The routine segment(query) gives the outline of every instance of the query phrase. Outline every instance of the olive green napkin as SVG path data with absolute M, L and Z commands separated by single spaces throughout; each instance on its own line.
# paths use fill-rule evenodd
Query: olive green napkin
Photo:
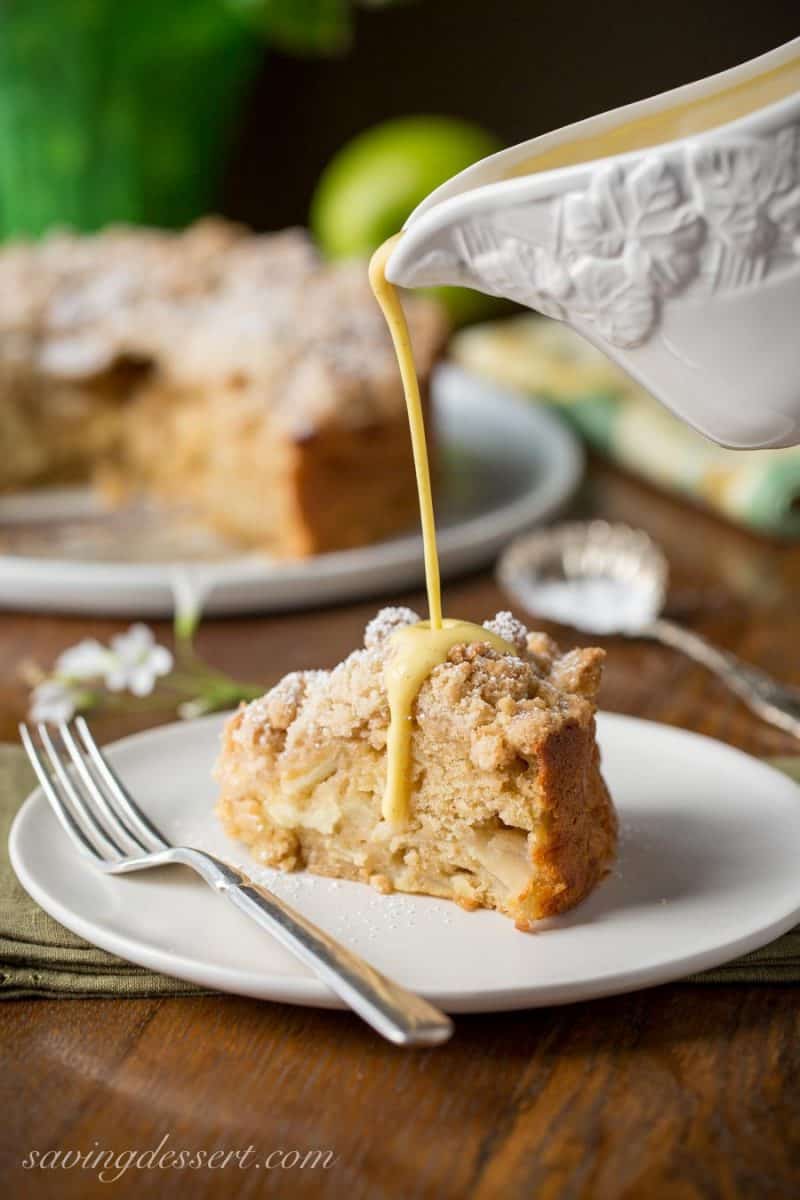
M 201 990 L 182 981 L 157 974 L 127 962 L 92 945 L 65 928 L 47 914 L 30 898 L 16 878 L 9 859 L 8 838 L 12 821 L 24 798 L 34 789 L 35 779 L 23 750 L 14 745 L 0 745 L 0 1000 L 39 996 L 63 997 L 108 996 L 141 997 L 161 995 L 196 994 Z
M 107 996 L 136 997 L 201 993 L 195 986 L 135 966 L 95 947 L 61 926 L 30 898 L 16 879 L 8 855 L 8 835 L 13 818 L 35 781 L 21 747 L 0 744 L 0 999 L 42 996 L 60 997 Z M 800 925 L 770 945 L 712 971 L 691 978 L 694 983 L 800 983 Z M 777 766 L 800 781 L 800 757 L 774 761 Z

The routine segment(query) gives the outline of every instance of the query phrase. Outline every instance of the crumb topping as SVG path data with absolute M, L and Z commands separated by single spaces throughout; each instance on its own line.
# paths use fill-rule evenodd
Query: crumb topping
M 555 685 L 566 692 L 594 698 L 599 690 L 605 653 L 603 649 L 595 647 L 575 649 L 563 655 L 555 661 L 552 671 L 552 678 Z
M 483 623 L 484 627 L 515 647 L 520 655 L 524 655 L 527 648 L 528 631 L 526 626 L 509 611 L 505 610 L 497 613 L 494 618 Z
M 322 670 L 294 671 L 283 677 L 274 687 L 263 696 L 247 704 L 241 711 L 241 717 L 234 733 L 235 740 L 242 744 L 258 744 L 267 731 L 285 732 L 296 719 L 303 703 L 310 692 L 323 687 L 330 672 Z
M 543 674 L 549 674 L 561 652 L 557 643 L 548 635 L 542 632 L 530 632 L 527 641 L 527 655 L 536 665 Z
M 55 232 L 38 241 L 13 243 L 0 249 L 0 365 L 21 355 L 35 362 L 42 375 L 59 379 L 89 380 L 126 361 L 149 366 L 179 384 L 227 382 L 234 374 L 254 390 L 286 431 L 308 433 L 327 425 L 358 429 L 388 415 L 402 415 L 404 402 L 388 332 L 372 295 L 364 262 L 323 263 L 306 232 L 297 228 L 260 236 L 225 220 L 206 219 L 180 233 L 119 226 L 89 236 Z M 447 332 L 440 308 L 428 300 L 412 297 L 406 304 L 419 370 L 429 371 Z
M 467 739 L 471 761 L 481 770 L 503 769 L 520 759 L 533 761 L 543 740 L 556 729 L 571 723 L 586 726 L 591 720 L 605 652 L 598 648 L 576 649 L 562 655 L 553 639 L 529 631 L 509 613 L 501 613 L 484 626 L 521 649 L 518 656 L 500 653 L 483 642 L 452 646 L 446 661 L 435 668 L 419 690 L 414 716 L 447 742 Z M 233 738 L 240 742 L 261 745 L 278 756 L 319 755 L 333 740 L 365 737 L 378 752 L 385 747 L 390 716 L 384 673 L 388 638 L 396 629 L 418 622 L 418 614 L 405 607 L 389 607 L 381 610 L 365 629 L 365 648 L 356 650 L 331 671 L 297 671 L 286 676 L 269 693 L 244 708 Z
M 377 647 L 384 642 L 395 632 L 401 628 L 419 623 L 421 619 L 415 611 L 403 606 L 391 606 L 381 609 L 365 628 L 364 645 L 368 649 Z

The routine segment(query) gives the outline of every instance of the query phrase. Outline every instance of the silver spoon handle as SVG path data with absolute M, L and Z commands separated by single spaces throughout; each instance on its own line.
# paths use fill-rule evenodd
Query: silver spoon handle
M 273 893 L 250 880 L 243 872 L 205 852 L 186 848 L 170 850 L 170 857 L 192 867 L 217 891 L 269 933 L 307 966 L 376 1031 L 395 1044 L 405 1046 L 432 1046 L 446 1041 L 453 1033 L 454 1025 L 446 1015 L 424 999 L 389 979 L 299 913 Z
M 662 618 L 658 618 L 642 630 L 641 634 L 681 651 L 713 672 L 758 715 L 767 722 L 800 738 L 800 689 L 783 685 L 762 671 L 743 662 L 734 655 L 715 646 L 693 631 Z

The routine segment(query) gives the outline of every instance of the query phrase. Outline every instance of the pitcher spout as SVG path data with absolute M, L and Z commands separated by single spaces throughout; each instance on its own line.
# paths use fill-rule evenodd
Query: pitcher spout
M 410 219 L 386 267 L 389 280 L 406 287 L 462 286 L 523 304 L 552 317 L 565 318 L 564 302 L 573 288 L 565 265 L 558 260 L 558 234 L 552 209 L 545 205 L 515 208 L 512 195 L 521 189 L 510 183 L 481 188 L 480 204 L 475 193 L 457 197 Z
M 616 361 L 682 419 L 716 441 L 742 449 L 800 444 L 800 342 L 795 331 L 800 304 L 800 44 L 799 40 L 732 71 L 500 153 L 467 170 L 436 191 L 412 215 L 387 264 L 387 278 L 403 286 L 457 285 L 509 299 L 568 323 Z

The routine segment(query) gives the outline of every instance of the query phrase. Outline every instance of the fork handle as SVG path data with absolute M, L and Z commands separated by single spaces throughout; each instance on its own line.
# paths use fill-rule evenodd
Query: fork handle
M 766 673 L 740 660 L 732 654 L 712 644 L 692 630 L 660 617 L 635 635 L 648 637 L 681 651 L 713 672 L 759 716 L 765 721 L 800 738 L 800 689 L 781 684 Z
M 405 1046 L 432 1046 L 446 1041 L 453 1033 L 453 1024 L 447 1016 L 427 1001 L 390 980 L 264 887 L 256 884 L 245 874 L 206 852 L 188 848 L 175 848 L 169 857 L 191 867 L 211 886 L 273 936 L 307 966 L 376 1031 L 395 1044 Z

